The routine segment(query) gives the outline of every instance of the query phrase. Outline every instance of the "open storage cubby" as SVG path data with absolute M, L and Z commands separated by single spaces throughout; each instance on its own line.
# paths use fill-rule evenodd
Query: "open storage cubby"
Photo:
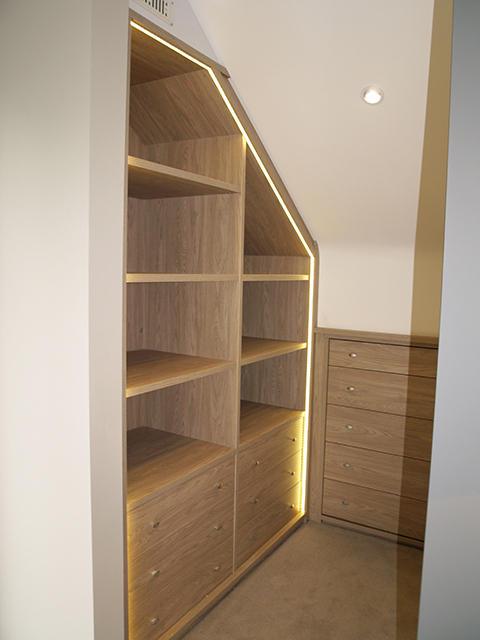
M 175 41 L 153 25 L 132 13 L 128 169 L 128 200 L 126 226 L 126 402 L 128 581 L 128 623 L 130 640 L 152 640 L 181 637 L 192 624 L 304 521 L 305 510 L 306 424 L 308 413 L 308 364 L 311 348 L 314 244 L 295 207 L 219 65 Z

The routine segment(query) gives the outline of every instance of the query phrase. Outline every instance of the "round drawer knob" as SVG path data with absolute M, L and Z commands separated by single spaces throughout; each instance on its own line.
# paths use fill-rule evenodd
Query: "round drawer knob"
M 153 522 L 155 523 L 151 523 L 151 528 L 155 529 L 156 528 L 159 526 L 159 522 Z
M 355 390 L 354 387 L 350 386 L 346 388 L 348 389 L 347 390 L 351 392 L 353 392 Z
M 158 577 L 160 573 L 159 570 L 155 570 L 151 572 L 151 574 L 153 578 L 157 578 Z
M 355 353 L 351 353 L 348 355 L 352 358 L 356 358 L 357 354 Z
M 217 483 L 215 486 L 216 489 L 221 489 L 223 487 L 223 483 Z
M 349 463 L 345 463 L 342 465 L 346 468 L 350 468 L 351 465 Z
M 216 525 L 215 528 L 216 531 L 221 531 L 223 527 L 222 525 Z
M 342 504 L 346 506 L 350 505 L 349 504 L 349 502 L 347 501 L 342 501 Z
M 296 436 L 295 438 L 294 436 L 292 439 L 292 442 L 296 442 L 297 440 Z
M 151 624 L 154 625 L 158 624 L 159 620 L 158 618 L 154 618 L 151 620 Z
M 292 509 L 294 509 L 295 505 L 293 504 L 291 504 L 289 508 Z
M 218 566 L 214 567 L 214 572 L 219 572 L 221 570 L 221 566 Z
M 296 471 L 295 473 L 295 471 L 291 471 L 290 474 L 291 476 L 295 476 Z
M 260 465 L 260 461 L 257 460 L 253 462 L 253 466 L 258 466 Z
M 252 504 L 257 504 L 258 502 L 258 498 L 253 499 L 252 502 L 251 500 Z
M 348 430 L 352 430 L 353 428 L 353 426 L 351 425 L 346 425 L 346 429 Z

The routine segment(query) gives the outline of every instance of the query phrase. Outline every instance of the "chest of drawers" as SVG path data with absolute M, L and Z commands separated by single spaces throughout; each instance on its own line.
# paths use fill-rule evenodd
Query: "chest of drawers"
M 313 465 L 311 518 L 315 520 L 322 520 L 418 545 L 423 541 L 426 515 L 435 393 L 437 348 L 433 340 L 412 340 L 406 337 L 358 332 L 334 331 L 317 334 L 317 348 L 315 396 L 315 435 L 311 454 L 317 458 Z

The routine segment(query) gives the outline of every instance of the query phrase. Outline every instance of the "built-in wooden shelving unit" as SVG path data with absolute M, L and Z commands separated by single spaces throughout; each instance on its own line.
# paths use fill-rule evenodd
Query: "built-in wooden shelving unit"
M 193 622 L 301 523 L 304 514 L 305 420 L 308 412 L 307 379 L 312 304 L 314 244 L 220 67 L 212 62 L 211 71 L 193 61 L 147 33 L 159 31 L 142 19 L 143 27 L 131 29 L 130 109 L 126 267 L 126 456 L 129 616 L 130 640 L 163 640 L 181 637 Z M 231 109 L 237 112 L 249 139 L 241 132 Z

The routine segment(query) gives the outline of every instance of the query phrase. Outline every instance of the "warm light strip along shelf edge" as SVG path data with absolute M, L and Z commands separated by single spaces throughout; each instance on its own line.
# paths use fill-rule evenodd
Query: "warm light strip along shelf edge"
M 223 89 L 212 68 L 131 20 L 131 26 L 157 41 L 208 71 L 211 78 L 255 158 L 272 190 L 307 252 L 310 258 L 309 302 L 308 321 L 307 356 L 306 379 L 305 414 L 302 471 L 302 511 L 305 512 L 306 504 L 307 469 L 308 455 L 308 443 L 310 412 L 311 376 L 313 341 L 313 305 L 314 291 L 315 257 L 268 172 Z

